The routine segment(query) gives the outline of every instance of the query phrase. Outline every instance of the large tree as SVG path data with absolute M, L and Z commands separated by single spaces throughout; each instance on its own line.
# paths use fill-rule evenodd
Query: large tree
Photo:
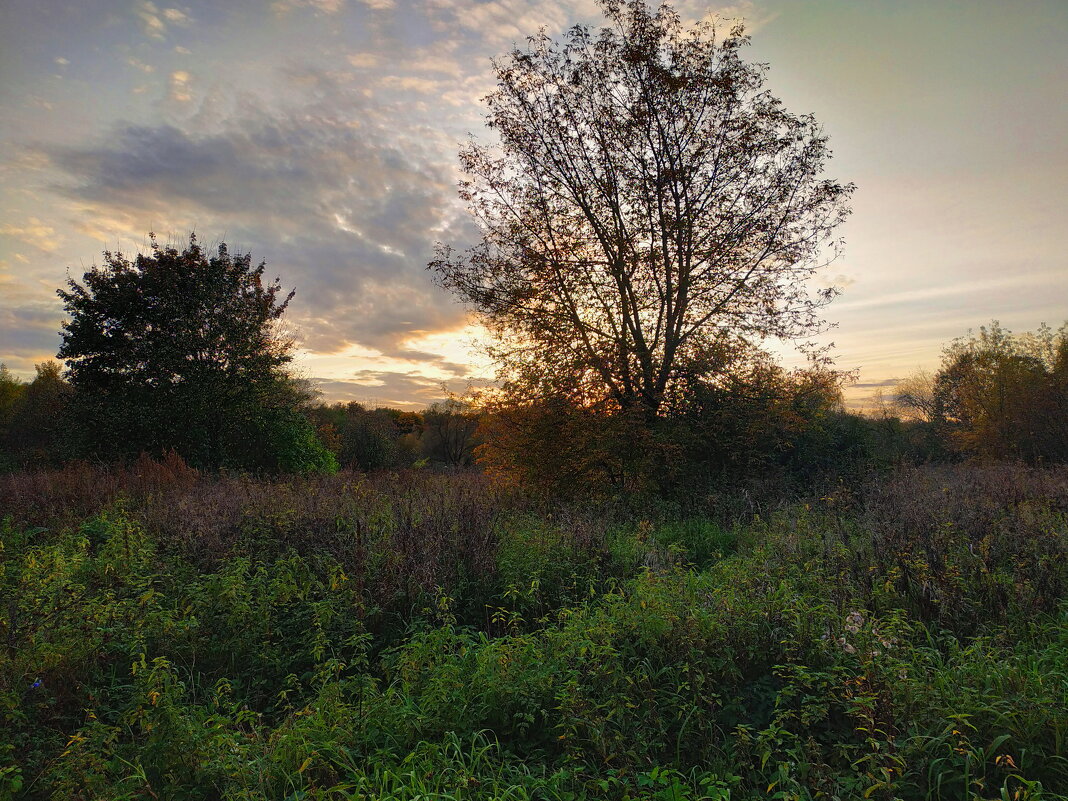
M 120 253 L 104 252 L 104 264 L 85 272 L 82 283 L 69 279 L 68 290 L 58 290 L 70 319 L 63 326 L 63 342 L 58 355 L 67 362 L 67 373 L 84 415 L 84 437 L 93 451 L 120 455 L 173 449 L 197 465 L 277 469 L 315 467 L 324 455 L 307 420 L 298 413 L 303 392 L 284 370 L 292 358 L 292 342 L 278 326 L 293 293 L 284 293 L 278 280 L 264 281 L 265 263 L 253 267 L 250 255 L 232 255 L 222 243 L 213 256 L 206 253 L 192 234 L 185 248 L 162 247 L 152 238 L 151 251 L 130 260 Z
M 506 386 L 522 397 L 554 396 L 656 416 L 678 381 L 709 372 L 708 353 L 770 337 L 801 337 L 820 326 L 819 310 L 834 292 L 809 292 L 806 282 L 834 249 L 834 231 L 847 214 L 852 186 L 821 178 L 829 153 L 826 137 L 812 116 L 793 116 L 763 88 L 766 67 L 744 62 L 740 53 L 748 40 L 737 26 L 724 35 L 709 21 L 687 28 L 668 5 L 651 12 L 643 0 L 601 0 L 608 25 L 596 32 L 577 25 L 559 42 L 542 33 L 494 64 L 498 87 L 488 98 L 488 123 L 499 139 L 492 146 L 471 142 L 459 155 L 467 177 L 460 191 L 481 226 L 482 242 L 464 253 L 443 245 L 431 267 L 442 284 L 470 305 L 493 334 Z

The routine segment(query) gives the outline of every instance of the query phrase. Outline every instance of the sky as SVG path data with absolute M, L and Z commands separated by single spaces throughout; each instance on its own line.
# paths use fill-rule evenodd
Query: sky
M 0 5 L 0 361 L 24 378 L 58 350 L 63 310 L 55 290 L 102 260 L 102 250 L 136 253 L 154 231 L 162 242 L 179 242 L 194 229 L 203 244 L 225 241 L 233 252 L 249 252 L 297 293 L 286 317 L 300 344 L 295 370 L 318 384 L 325 399 L 414 408 L 485 382 L 491 374 L 465 310 L 433 284 L 426 268 L 436 242 L 470 245 L 479 235 L 457 196 L 457 149 L 470 136 L 489 142 L 480 100 L 494 87 L 491 61 L 544 26 L 550 34 L 601 20 L 595 0 L 200 0 L 4 0 Z M 753 39 L 746 58 L 769 64 L 768 87 L 792 113 L 814 113 L 835 151 L 826 175 L 857 184 L 842 255 L 817 280 L 843 290 L 826 312 L 836 365 L 857 375 L 846 399 L 859 406 L 917 369 L 933 369 L 948 341 L 995 319 L 1015 332 L 1068 320 L 1068 2 L 949 0 L 754 0 L 731 5 L 683 0 L 674 5 L 685 18 L 743 19 Z

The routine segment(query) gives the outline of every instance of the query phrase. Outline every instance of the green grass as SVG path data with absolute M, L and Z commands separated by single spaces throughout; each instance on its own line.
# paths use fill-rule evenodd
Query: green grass
M 317 518 L 303 506 L 281 515 L 249 502 L 210 557 L 155 505 L 200 520 L 193 499 L 210 497 L 211 486 L 194 487 L 179 500 L 144 498 L 110 505 L 76 525 L 34 528 L 17 509 L 2 527 L 0 603 L 0 798 L 113 799 L 942 799 L 1054 799 L 1068 797 L 1068 604 L 1064 500 L 1048 477 L 961 473 L 899 477 L 858 497 L 788 505 L 746 521 L 601 519 L 508 506 L 477 520 L 453 505 L 456 528 L 434 522 L 441 484 L 318 486 Z M 330 491 L 345 501 L 328 534 L 320 523 Z M 411 532 L 421 532 L 435 572 L 402 561 L 421 551 Z M 484 545 L 450 562 L 453 538 L 475 537 Z M 291 498 L 284 486 L 263 484 L 262 491 Z M 433 583 L 400 574 L 425 569 Z

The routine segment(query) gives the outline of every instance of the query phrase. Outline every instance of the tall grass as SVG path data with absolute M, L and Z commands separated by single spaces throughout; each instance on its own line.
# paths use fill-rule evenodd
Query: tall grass
M 589 510 L 541 508 L 493 489 L 475 475 L 414 473 L 272 482 L 199 476 L 174 465 L 93 476 L 91 468 L 4 478 L 0 638 L 0 797 L 134 799 L 368 798 L 514 799 L 1054 799 L 1068 795 L 1068 605 L 1065 600 L 1068 488 L 1067 474 L 1010 467 L 906 470 L 860 491 L 843 489 L 803 503 L 761 502 L 761 514 L 744 519 L 718 517 L 714 507 L 698 518 L 620 517 Z

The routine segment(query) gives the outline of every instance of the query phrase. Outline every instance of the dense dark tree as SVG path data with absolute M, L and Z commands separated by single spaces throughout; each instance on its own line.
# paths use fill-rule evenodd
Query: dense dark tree
M 362 470 L 406 467 L 412 465 L 422 419 L 416 414 L 388 408 L 368 409 L 358 402 L 349 402 L 317 407 L 312 410 L 312 417 L 318 425 L 323 440 L 335 455 L 342 466 Z
M 11 424 L 16 411 L 19 400 L 25 392 L 26 385 L 2 363 L 0 363 L 0 470 L 9 469 L 15 466 L 15 456 L 11 441 Z
M 35 365 L 36 376 L 25 388 L 19 397 L 10 420 L 7 442 L 21 464 L 38 466 L 61 461 L 69 452 L 69 442 L 64 427 L 69 418 L 72 387 L 61 377 L 62 366 L 54 360 Z
M 84 414 L 83 436 L 88 450 L 113 456 L 173 449 L 194 465 L 211 467 L 230 466 L 257 469 L 306 469 L 329 466 L 329 458 L 299 410 L 308 395 L 285 373 L 293 345 L 278 326 L 293 293 L 284 293 L 278 280 L 265 282 L 263 263 L 253 267 L 250 255 L 232 256 L 224 243 L 209 257 L 192 234 L 185 248 L 162 247 L 152 238 L 151 252 L 129 260 L 120 253 L 104 252 L 104 264 L 85 273 L 81 284 L 71 278 L 67 290 L 58 291 L 71 318 L 63 326 L 63 342 L 58 355 L 67 361 L 68 375 Z
M 9 424 L 18 400 L 25 390 L 25 384 L 12 373 L 5 364 L 0 363 L 0 431 L 4 431 Z
M 457 398 L 451 398 L 433 404 L 422 414 L 423 430 L 421 442 L 421 449 L 424 456 L 432 461 L 451 467 L 469 466 L 474 462 L 475 437 L 479 424 L 478 413 L 471 405 Z
M 559 43 L 542 34 L 495 65 L 497 88 L 488 98 L 489 124 L 500 140 L 496 148 L 471 143 L 460 155 L 468 177 L 460 191 L 482 228 L 482 243 L 464 254 L 443 246 L 431 266 L 440 282 L 470 305 L 495 337 L 505 392 L 524 401 L 555 396 L 586 407 L 599 404 L 652 419 L 658 416 L 680 381 L 707 368 L 704 352 L 769 336 L 802 337 L 820 326 L 818 311 L 834 292 L 809 293 L 805 284 L 826 257 L 835 228 L 845 218 L 852 186 L 820 178 L 829 155 L 826 138 L 812 116 L 792 116 L 764 89 L 765 67 L 744 62 L 740 52 L 748 41 L 739 27 L 722 36 L 710 22 L 687 29 L 668 5 L 652 14 L 643 0 L 601 0 L 608 26 L 596 32 L 578 25 Z

